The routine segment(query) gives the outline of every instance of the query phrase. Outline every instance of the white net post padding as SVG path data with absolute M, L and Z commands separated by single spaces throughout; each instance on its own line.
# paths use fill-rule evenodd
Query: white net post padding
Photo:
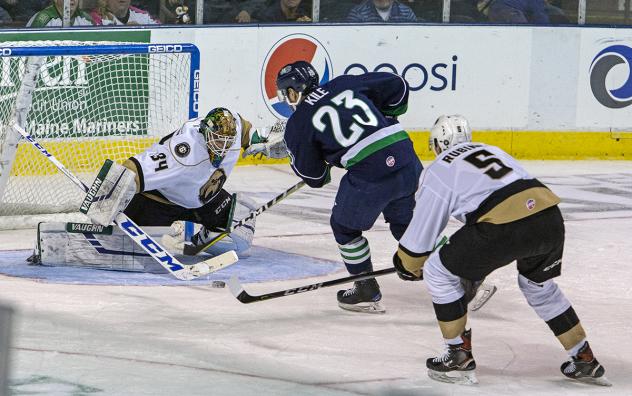
M 16 123 L 23 127 L 72 172 L 89 186 L 106 157 L 119 162 L 142 151 L 161 137 L 176 130 L 189 118 L 196 117 L 199 80 L 199 51 L 192 44 L 168 44 L 162 45 L 122 43 L 53 41 L 3 42 L 0 58 L 0 228 L 19 228 L 44 219 L 41 215 L 56 214 L 55 220 L 74 221 L 80 219 L 76 213 L 82 198 L 81 192 L 28 143 L 19 140 L 20 136 L 10 126 Z

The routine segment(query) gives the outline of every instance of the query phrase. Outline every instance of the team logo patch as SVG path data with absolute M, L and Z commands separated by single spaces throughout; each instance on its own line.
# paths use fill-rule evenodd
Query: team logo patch
M 184 143 L 180 143 L 175 146 L 175 152 L 177 156 L 182 157 L 186 157 L 190 152 L 190 147 L 188 143 L 182 142 Z
M 210 202 L 221 190 L 227 178 L 225 171 L 221 168 L 215 170 L 206 183 L 201 187 L 199 195 L 199 200 L 204 203 Z
M 393 167 L 395 164 L 395 158 L 392 156 L 388 156 L 386 160 L 386 165 L 389 167 Z
M 278 118 L 287 118 L 292 114 L 292 110 L 288 104 L 284 102 L 279 102 L 276 89 L 276 78 L 279 72 L 285 65 L 301 60 L 311 63 L 318 72 L 320 77 L 320 84 L 327 82 L 333 78 L 333 69 L 331 59 L 324 46 L 314 37 L 304 34 L 292 34 L 282 38 L 274 44 L 266 56 L 263 63 L 261 71 L 261 88 L 263 99 L 271 113 Z
M 536 204 L 536 203 L 535 199 L 528 199 L 526 202 L 526 206 L 528 210 L 533 210 L 535 208 Z

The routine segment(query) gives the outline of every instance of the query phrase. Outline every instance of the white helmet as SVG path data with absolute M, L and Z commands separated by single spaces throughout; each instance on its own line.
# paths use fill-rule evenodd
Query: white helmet
M 429 149 L 437 155 L 446 150 L 458 144 L 466 142 L 471 142 L 471 129 L 467 120 L 467 119 L 460 115 L 442 115 L 437 119 L 430 132 L 429 145 Z

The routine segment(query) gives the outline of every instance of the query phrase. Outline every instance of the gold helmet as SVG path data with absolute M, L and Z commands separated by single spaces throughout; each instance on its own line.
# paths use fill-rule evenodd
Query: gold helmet
M 216 157 L 223 158 L 234 143 L 236 139 L 237 130 L 236 129 L 236 122 L 235 118 L 229 110 L 225 108 L 219 107 L 211 110 L 201 122 L 199 131 L 204 135 L 209 151 Z

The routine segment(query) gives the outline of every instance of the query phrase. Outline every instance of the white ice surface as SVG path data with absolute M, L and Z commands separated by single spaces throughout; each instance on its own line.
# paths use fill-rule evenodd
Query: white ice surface
M 335 302 L 336 287 L 243 306 L 227 290 L 200 286 L 95 286 L 40 283 L 32 280 L 0 276 L 0 300 L 17 311 L 11 361 L 14 394 L 59 395 L 530 395 L 632 395 L 632 237 L 632 162 L 576 162 L 525 162 L 526 167 L 563 197 L 567 237 L 562 277 L 557 280 L 583 322 L 593 349 L 614 385 L 609 389 L 566 381 L 558 369 L 567 356 L 548 328 L 527 305 L 517 286 L 515 265 L 509 265 L 489 276 L 500 289 L 486 307 L 470 316 L 479 385 L 468 387 L 438 383 L 426 377 L 425 359 L 442 351 L 442 342 L 429 297 L 422 282 L 403 282 L 393 275 L 380 278 L 387 313 L 379 316 L 340 311 Z M 338 252 L 327 222 L 340 173 L 336 172 L 333 183 L 318 191 L 306 187 L 258 218 L 256 245 L 337 261 Z M 238 167 L 229 180 L 228 190 L 253 192 L 258 202 L 264 202 L 298 181 L 285 166 Z M 376 269 L 388 267 L 396 244 L 382 221 L 368 234 Z M 341 272 L 330 276 L 244 285 L 250 293 L 263 293 L 346 276 Z M 33 230 L 0 232 L 0 249 L 29 249 L 35 238 Z M 459 224 L 451 222 L 448 231 L 453 232 Z

